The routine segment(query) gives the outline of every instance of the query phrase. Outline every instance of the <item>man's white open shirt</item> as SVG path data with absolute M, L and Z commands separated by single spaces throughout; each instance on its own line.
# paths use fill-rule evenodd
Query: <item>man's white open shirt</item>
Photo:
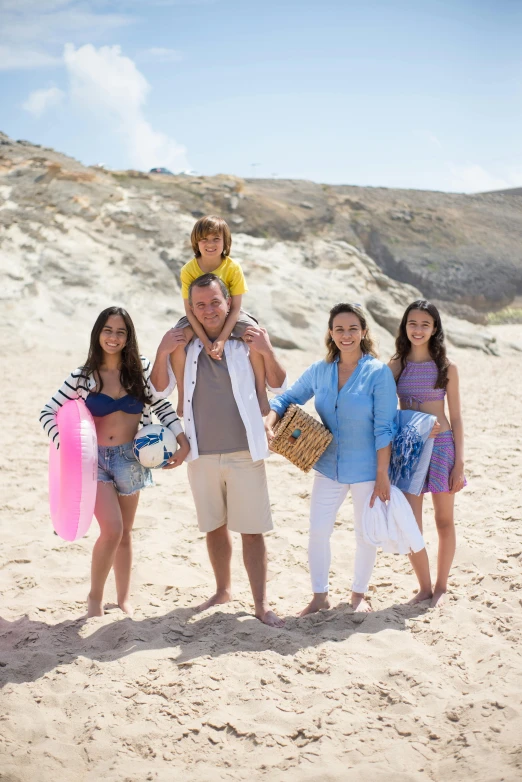
M 242 420 L 245 427 L 249 449 L 253 461 L 267 458 L 270 454 L 263 422 L 256 394 L 254 374 L 248 356 L 248 347 L 240 340 L 226 340 L 224 349 L 234 397 Z M 186 461 L 197 459 L 199 455 L 192 403 L 197 376 L 198 357 L 203 347 L 202 342 L 196 338 L 190 344 L 187 350 L 184 383 L 184 426 L 191 448 Z M 169 386 L 162 392 L 154 390 L 158 398 L 167 398 L 177 385 L 169 359 L 167 365 L 169 377 Z M 281 393 L 288 387 L 286 378 L 281 388 L 267 388 L 274 393 Z

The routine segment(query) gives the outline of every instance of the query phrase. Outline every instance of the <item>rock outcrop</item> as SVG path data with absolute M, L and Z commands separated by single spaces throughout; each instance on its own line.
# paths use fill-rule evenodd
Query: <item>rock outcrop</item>
M 54 151 L 0 136 L 0 265 L 4 279 L 0 294 L 3 316 L 0 326 L 6 337 L 15 331 L 28 339 L 55 341 L 91 325 L 97 312 L 113 303 L 121 303 L 131 311 L 141 330 L 173 322 L 182 311 L 178 271 L 191 254 L 189 236 L 195 218 L 206 213 L 223 213 L 234 231 L 233 255 L 242 261 L 251 291 L 245 298 L 245 306 L 267 326 L 277 347 L 319 349 L 326 329 L 326 314 L 332 305 L 342 300 L 366 304 L 385 355 L 391 353 L 396 326 L 404 307 L 422 293 L 407 281 L 395 279 L 364 251 L 362 223 L 378 211 L 366 192 L 356 194 L 353 188 L 327 188 L 307 182 L 245 181 L 227 175 L 207 178 L 148 175 L 138 172 L 112 172 L 87 167 Z M 461 343 L 490 352 L 491 339 L 469 324 L 452 318 Z M 388 215 L 393 224 L 409 225 L 418 215 L 404 205 Z

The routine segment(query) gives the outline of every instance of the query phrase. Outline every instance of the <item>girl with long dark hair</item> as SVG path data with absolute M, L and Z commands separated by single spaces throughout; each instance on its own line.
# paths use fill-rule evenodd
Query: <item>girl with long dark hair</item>
M 114 569 L 118 604 L 125 613 L 132 615 L 130 599 L 130 584 L 132 561 L 132 541 L 131 534 L 141 489 L 153 485 L 151 471 L 143 467 L 136 459 L 133 452 L 133 439 L 139 426 L 151 423 L 150 415 L 153 411 L 162 424 L 173 430 L 180 447 L 164 469 L 176 467 L 184 461 L 190 449 L 177 415 L 168 401 L 155 397 L 149 381 L 151 363 L 139 353 L 135 329 L 127 310 L 119 307 L 109 307 L 99 314 L 92 330 L 89 351 L 85 364 L 71 373 L 41 412 L 40 421 L 55 446 L 59 449 L 59 436 L 56 420 L 57 411 L 68 399 L 83 399 L 94 418 L 98 444 L 98 482 L 94 514 L 101 530 L 93 550 L 91 572 L 91 587 L 88 598 L 87 616 L 103 616 L 103 591 L 110 569 Z
M 437 567 L 437 579 L 434 587 L 427 589 L 420 583 L 419 590 L 412 603 L 430 599 L 432 606 L 442 605 L 447 588 L 447 583 L 456 548 L 456 539 L 454 521 L 454 495 L 466 485 L 464 474 L 464 435 L 461 413 L 458 372 L 456 365 L 447 358 L 444 334 L 440 315 L 436 307 L 428 301 L 421 299 L 409 304 L 403 316 L 396 341 L 396 351 L 389 364 L 395 378 L 401 409 L 413 409 L 436 416 L 441 429 L 435 438 L 432 456 L 423 490 L 420 496 L 406 494 L 419 526 L 422 532 L 423 494 L 431 491 L 439 540 Z M 448 416 L 444 407 L 447 398 Z
M 315 407 L 323 423 L 333 435 L 333 440 L 316 464 L 310 511 L 309 561 L 313 598 L 300 615 L 329 608 L 330 539 L 338 511 L 350 490 L 353 502 L 356 546 L 351 604 L 356 611 L 369 611 L 370 607 L 365 598 L 378 549 L 365 540 L 363 533 L 363 510 L 368 497 L 372 507 L 377 497 L 384 502 L 390 499 L 390 481 L 388 475 L 392 441 L 396 430 L 395 422 L 397 405 L 394 379 L 388 367 L 376 358 L 376 352 L 364 313 L 359 305 L 340 303 L 330 311 L 326 340 L 327 354 L 325 359 L 311 365 L 288 390 L 269 402 L 272 410 L 266 418 L 265 425 L 269 442 L 274 436 L 272 428 L 292 403 L 303 404 L 315 396 Z M 411 555 L 419 561 L 418 567 L 427 566 L 426 550 Z

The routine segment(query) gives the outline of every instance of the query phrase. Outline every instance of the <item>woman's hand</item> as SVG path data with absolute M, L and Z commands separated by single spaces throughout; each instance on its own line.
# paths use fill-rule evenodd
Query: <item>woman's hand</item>
M 179 447 L 173 456 L 169 460 L 167 464 L 161 469 L 165 470 L 172 469 L 179 466 L 184 462 L 190 451 L 190 444 L 188 440 L 184 434 L 178 436 Z
M 370 502 L 370 508 L 373 508 L 376 499 L 378 498 L 385 502 L 390 500 L 391 486 L 388 474 L 387 472 L 378 472 L 377 475 L 374 488 Z
M 275 435 L 273 428 L 279 419 L 279 415 L 275 411 L 271 410 L 264 420 L 264 425 L 269 447 Z
M 455 464 L 449 476 L 449 485 L 450 493 L 453 494 L 459 492 L 463 488 L 465 484 L 464 467 L 463 463 Z

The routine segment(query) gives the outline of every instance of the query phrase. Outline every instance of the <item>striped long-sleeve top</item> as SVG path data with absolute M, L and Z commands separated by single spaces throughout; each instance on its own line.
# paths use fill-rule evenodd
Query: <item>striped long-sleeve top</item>
M 55 445 L 59 448 L 59 435 L 56 418 L 59 409 L 68 399 L 85 399 L 95 389 L 96 383 L 93 375 L 86 375 L 80 366 L 68 376 L 58 390 L 45 405 L 42 410 L 39 419 L 46 433 Z M 150 382 L 151 366 L 147 357 L 141 356 L 144 378 L 146 386 L 146 396 L 152 401 L 144 406 L 140 426 L 145 426 L 152 422 L 151 416 L 152 412 L 159 420 L 163 426 L 167 427 L 177 436 L 183 432 L 183 428 L 177 414 L 168 400 L 159 398 Z

